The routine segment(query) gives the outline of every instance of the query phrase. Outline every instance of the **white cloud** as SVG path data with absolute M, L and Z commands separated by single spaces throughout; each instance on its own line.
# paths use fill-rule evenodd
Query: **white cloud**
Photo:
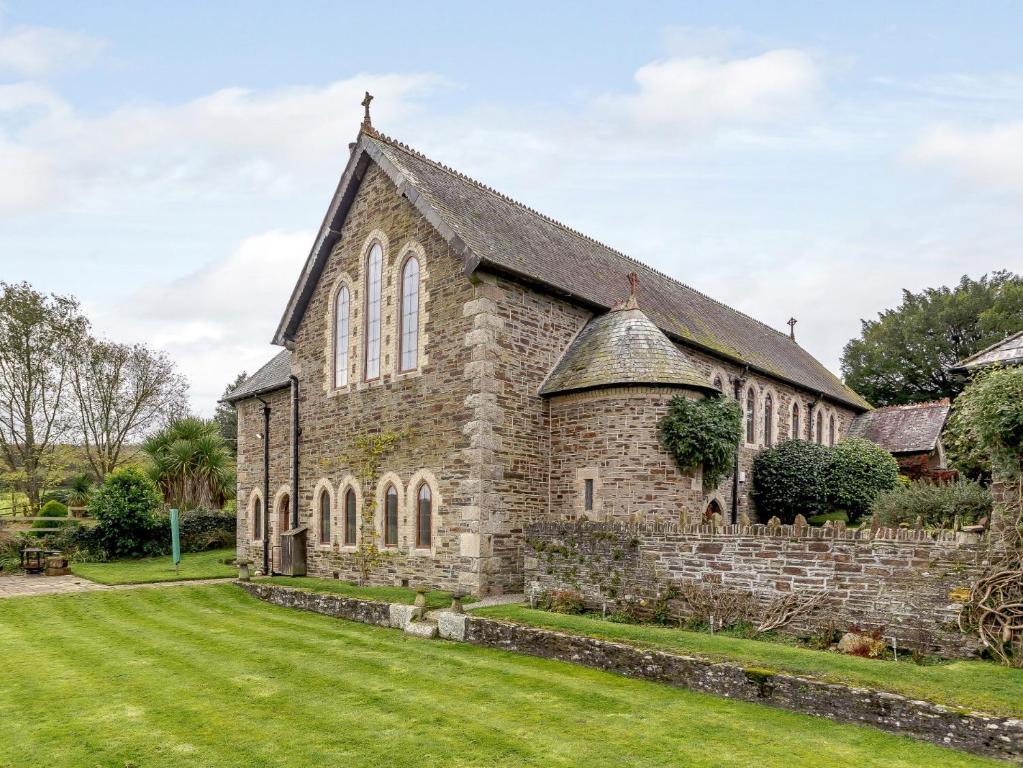
M 166 284 L 148 285 L 105 307 L 87 307 L 98 333 L 122 341 L 143 341 L 166 351 L 190 380 L 193 409 L 209 414 L 226 385 L 242 370 L 252 373 L 278 351 L 269 343 L 314 238 L 313 232 L 270 231 L 246 238 L 225 259 Z
M 320 87 L 294 87 L 262 92 L 230 87 L 179 105 L 128 105 L 97 117 L 83 116 L 52 90 L 24 83 L 0 87 L 0 139 L 6 138 L 11 156 L 16 148 L 34 159 L 35 184 L 24 189 L 12 183 L 0 199 L 0 212 L 62 202 L 39 194 L 40 189 L 59 189 L 66 199 L 87 195 L 94 201 L 109 197 L 134 199 L 139 196 L 221 198 L 248 194 L 289 193 L 312 173 L 328 170 L 331 175 L 344 163 L 348 141 L 352 140 L 361 115 L 359 103 L 366 88 L 379 97 L 378 121 L 398 121 L 414 110 L 415 99 L 443 85 L 443 79 L 429 74 L 360 75 Z
M 948 169 L 964 180 L 984 186 L 1023 192 L 1023 120 L 979 128 L 966 128 L 954 125 L 941 125 L 930 128 L 910 151 L 910 159 L 918 164 Z
M 663 129 L 704 130 L 726 123 L 762 122 L 786 118 L 805 107 L 821 85 L 821 73 L 812 56 L 801 50 L 779 49 L 751 57 L 726 60 L 708 57 L 672 58 L 644 65 L 634 75 L 639 90 L 634 94 L 606 96 L 600 104 L 608 115 L 623 114 L 638 126 Z
M 19 25 L 8 29 L 0 29 L 0 72 L 9 72 L 30 77 L 39 77 L 60 69 L 85 66 L 92 62 L 104 47 L 104 41 L 77 32 L 40 26 Z

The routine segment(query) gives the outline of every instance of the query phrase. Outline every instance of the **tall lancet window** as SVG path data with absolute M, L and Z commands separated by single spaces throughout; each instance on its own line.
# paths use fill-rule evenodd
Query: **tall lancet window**
M 790 439 L 802 439 L 800 432 L 800 412 L 798 403 L 793 403 L 792 407 L 791 424 Z
M 756 439 L 755 432 L 755 394 L 751 387 L 747 392 L 746 411 L 746 442 L 750 444 L 754 444 Z
M 349 340 L 351 299 L 348 287 L 343 285 L 338 292 L 335 300 L 334 337 L 334 379 L 335 387 L 343 387 L 348 385 Z
M 414 256 L 407 259 L 402 271 L 401 288 L 400 368 L 402 372 L 413 370 L 418 366 L 419 295 L 420 272 L 418 260 Z
M 365 345 L 365 379 L 369 381 L 378 378 L 380 373 L 381 337 L 381 288 L 382 266 L 382 246 L 378 243 L 374 243 L 370 250 L 366 264 L 366 322 Z
M 819 444 L 823 444 L 823 413 L 818 410 L 816 418 L 816 442 Z
M 773 396 L 769 393 L 765 396 L 764 409 L 764 438 L 763 442 L 765 446 L 770 447 L 773 445 L 773 419 L 774 415 L 773 410 Z
M 835 416 L 831 414 L 829 421 L 829 445 L 833 447 L 836 442 L 836 423 Z

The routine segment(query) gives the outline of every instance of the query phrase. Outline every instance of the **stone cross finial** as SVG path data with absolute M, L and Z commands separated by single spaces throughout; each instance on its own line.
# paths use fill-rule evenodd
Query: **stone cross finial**
M 364 108 L 364 116 L 360 131 L 376 136 L 376 132 L 372 125 L 370 113 L 370 104 L 374 98 L 367 90 L 361 104 Z
M 787 324 L 790 328 L 790 339 L 795 340 L 794 328 L 798 321 L 793 317 L 788 320 Z

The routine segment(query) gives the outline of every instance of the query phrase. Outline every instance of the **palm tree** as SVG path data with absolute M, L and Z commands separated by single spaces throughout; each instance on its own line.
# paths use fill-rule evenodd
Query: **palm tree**
M 221 434 L 217 422 L 193 417 L 185 417 L 172 422 L 162 430 L 145 441 L 143 449 L 150 459 L 150 474 L 159 486 L 167 503 L 184 510 L 200 508 L 220 508 L 232 494 L 234 473 L 229 448 Z
M 85 472 L 74 475 L 71 479 L 67 499 L 67 504 L 70 510 L 75 513 L 82 511 L 87 507 L 92 490 L 92 478 Z

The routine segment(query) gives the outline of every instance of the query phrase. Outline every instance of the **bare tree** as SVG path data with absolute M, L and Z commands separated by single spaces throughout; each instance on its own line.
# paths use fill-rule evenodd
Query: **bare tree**
M 84 342 L 75 357 L 71 378 L 77 401 L 83 444 L 88 460 L 100 482 L 124 460 L 124 445 L 140 440 L 143 434 L 162 427 L 170 418 L 184 410 L 188 382 L 176 372 L 174 364 L 164 353 L 153 350 L 142 344 L 120 344 L 90 338 Z
M 45 460 L 51 447 L 67 435 L 74 423 L 73 412 L 69 407 L 68 391 L 72 357 L 87 332 L 87 321 L 80 313 L 77 301 L 70 297 L 42 294 L 24 282 L 15 284 L 0 283 L 0 455 L 14 484 L 28 496 L 30 510 L 37 510 L 44 480 Z

